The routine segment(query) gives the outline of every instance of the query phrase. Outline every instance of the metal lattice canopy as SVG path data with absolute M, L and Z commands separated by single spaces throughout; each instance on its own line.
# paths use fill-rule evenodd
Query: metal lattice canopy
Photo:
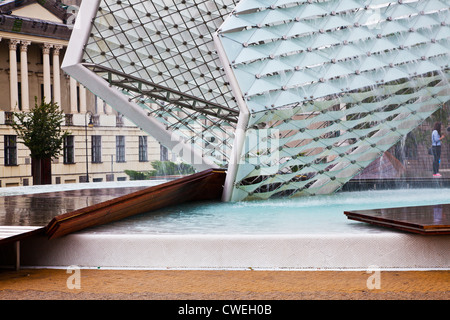
M 70 52 L 84 50 L 68 57 L 63 68 L 80 82 L 111 105 L 115 109 L 126 116 L 188 162 L 201 169 L 226 165 L 233 141 L 234 131 L 239 115 L 239 111 L 214 47 L 212 35 L 235 5 L 234 1 L 201 1 L 133 0 L 127 1 L 97 0 L 83 2 L 77 22 L 81 28 L 75 29 L 71 41 Z
M 66 71 L 161 142 L 176 152 L 183 150 L 183 157 L 200 168 L 221 164 L 229 166 L 223 200 L 266 199 L 273 197 L 320 194 L 334 192 L 392 146 L 450 99 L 448 62 L 450 53 L 449 0 L 320 0 L 298 1 L 278 0 L 204 1 L 126 1 L 98 0 L 83 4 L 79 15 L 93 22 L 74 31 L 69 48 L 70 54 L 64 61 Z

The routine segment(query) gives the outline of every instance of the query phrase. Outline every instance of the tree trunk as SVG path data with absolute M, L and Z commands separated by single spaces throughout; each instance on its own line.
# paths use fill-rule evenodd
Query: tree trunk
M 32 167 L 33 185 L 39 185 L 52 184 L 51 163 L 51 158 L 42 159 L 32 158 Z

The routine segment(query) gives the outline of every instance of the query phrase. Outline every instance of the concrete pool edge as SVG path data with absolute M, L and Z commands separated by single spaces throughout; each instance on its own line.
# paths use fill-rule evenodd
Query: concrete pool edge
M 341 234 L 287 235 L 155 235 L 75 233 L 58 239 L 50 240 L 43 236 L 36 236 L 21 242 L 21 267 L 64 268 L 73 265 L 83 268 L 122 269 L 190 269 L 194 270 L 211 269 L 228 270 L 232 269 L 279 270 L 366 270 L 371 268 L 405 270 L 450 270 L 450 261 L 448 251 L 450 244 L 450 236 L 426 236 L 394 232 L 376 234 L 356 235 Z

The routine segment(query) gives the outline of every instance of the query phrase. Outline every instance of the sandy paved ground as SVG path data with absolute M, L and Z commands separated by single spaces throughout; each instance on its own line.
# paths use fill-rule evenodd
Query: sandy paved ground
M 0 300 L 22 299 L 43 300 L 53 299 L 64 300 L 129 300 L 146 299 L 159 300 L 163 299 L 178 300 L 182 299 L 193 300 L 201 299 L 218 300 L 251 300 L 255 299 L 274 300 L 317 300 L 322 299 L 345 300 L 401 299 L 450 300 L 450 271 L 382 271 L 378 273 L 367 273 L 363 271 L 253 271 L 218 271 L 214 270 L 200 271 L 169 270 L 165 271 L 145 270 L 102 270 L 82 269 L 77 273 L 68 273 L 64 270 L 44 269 L 31 269 L 17 271 L 0 270 Z M 68 285 L 80 284 L 80 289 L 68 289 Z M 367 287 L 371 285 L 379 285 L 380 289 Z

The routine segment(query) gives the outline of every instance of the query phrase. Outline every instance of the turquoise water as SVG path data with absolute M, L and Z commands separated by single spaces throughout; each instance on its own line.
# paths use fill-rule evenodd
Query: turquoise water
M 402 190 L 367 191 L 359 192 L 342 192 L 331 195 L 250 202 L 227 203 L 215 202 L 184 204 L 129 218 L 102 226 L 88 229 L 83 232 L 94 233 L 137 234 L 331 234 L 342 233 L 346 234 L 394 232 L 393 230 L 347 219 L 343 212 L 350 210 L 357 210 L 450 203 L 450 189 L 406 189 Z

